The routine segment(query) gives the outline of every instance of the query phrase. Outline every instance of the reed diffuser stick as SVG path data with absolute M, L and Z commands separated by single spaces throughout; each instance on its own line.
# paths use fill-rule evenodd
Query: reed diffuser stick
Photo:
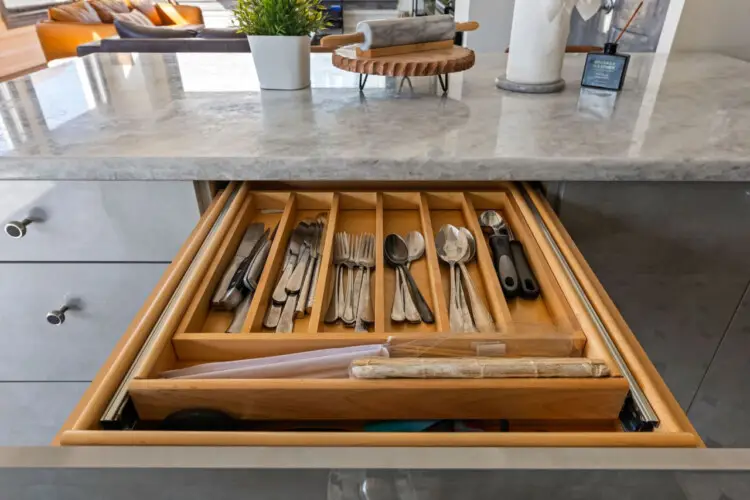
M 627 30 L 630 25 L 636 16 L 643 5 L 644 4 L 644 0 L 642 0 L 637 7 L 631 16 L 614 43 L 618 43 L 621 38 Z

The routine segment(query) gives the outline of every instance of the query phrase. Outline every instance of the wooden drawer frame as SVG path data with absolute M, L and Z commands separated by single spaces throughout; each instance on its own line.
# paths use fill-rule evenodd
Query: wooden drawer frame
M 277 445 L 463 446 L 702 446 L 701 441 L 673 397 L 555 215 L 543 199 L 530 189 L 526 190 L 607 328 L 621 354 L 657 413 L 661 423 L 654 432 L 592 432 L 581 430 L 546 432 L 466 433 L 415 433 L 245 432 L 220 432 L 108 431 L 98 430 L 100 415 L 155 322 L 154 316 L 165 307 L 168 300 L 228 198 L 229 191 L 236 190 L 238 199 L 248 195 L 248 183 L 237 187 L 234 183 L 212 204 L 115 351 L 55 441 L 64 445 L 110 445 L 125 444 L 158 445 Z M 541 236 L 540 229 L 517 186 L 501 183 L 493 188 L 506 191 L 522 216 L 527 239 L 532 237 L 550 268 L 578 322 L 585 330 L 591 328 L 591 321 L 574 292 L 563 276 L 548 244 Z M 130 391 L 154 390 L 167 399 L 170 387 L 165 382 L 188 382 L 147 379 L 172 340 L 170 332 L 159 337 L 147 353 L 138 376 L 147 378 L 130 381 Z M 293 380 L 225 380 L 221 381 L 191 381 L 193 391 L 217 390 L 236 395 L 248 390 L 266 391 L 269 398 L 279 388 L 292 389 Z M 222 241 L 231 228 L 228 222 L 221 225 L 199 265 L 206 270 L 221 252 Z M 506 385 L 522 392 L 526 387 L 517 381 L 482 381 L 494 392 Z M 424 381 L 395 381 L 405 390 L 420 390 Z M 242 203 L 236 200 L 227 211 L 225 221 L 236 218 Z M 197 300 L 192 296 L 180 296 L 185 309 Z M 588 343 L 599 349 L 597 337 L 587 332 Z M 194 294 L 201 288 L 201 280 L 195 280 L 189 288 Z M 541 381 L 540 388 L 551 382 L 552 389 L 559 390 L 554 384 L 567 381 Z M 278 238 L 271 250 L 278 252 L 283 242 Z M 308 381 L 312 389 L 318 381 Z M 326 285 L 321 279 L 318 291 Z M 358 381 L 324 381 L 338 383 Z M 178 328 L 176 320 L 171 332 Z M 273 274 L 271 268 L 263 272 Z M 614 378 L 609 383 L 623 380 Z M 590 380 L 577 382 L 603 382 Z

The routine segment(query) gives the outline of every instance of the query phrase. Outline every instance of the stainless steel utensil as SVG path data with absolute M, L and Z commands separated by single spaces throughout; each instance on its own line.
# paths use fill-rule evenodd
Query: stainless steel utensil
M 469 274 L 465 264 L 472 261 L 475 257 L 476 253 L 476 243 L 473 236 L 469 230 L 462 227 L 459 230 L 466 240 L 467 247 L 464 250 L 464 255 L 459 259 L 458 264 L 464 279 L 464 283 L 468 293 L 474 320 L 479 331 L 485 333 L 490 333 L 495 331 L 495 326 L 493 320 L 484 303 L 478 293 L 471 277 Z
M 321 229 L 317 221 L 317 219 L 313 224 L 313 232 L 310 244 L 310 253 L 309 260 L 307 264 L 299 294 L 300 294 L 296 307 L 296 317 L 304 316 L 310 294 L 315 265 L 318 255 L 319 242 Z
M 519 291 L 518 273 L 512 257 L 510 241 L 510 237 L 505 230 L 506 226 L 501 216 L 496 211 L 488 210 L 480 214 L 479 221 L 484 233 L 489 235 L 489 242 L 493 257 L 493 263 L 505 296 L 509 298 L 517 296 Z
M 437 252 L 440 258 L 450 266 L 450 289 L 449 312 L 450 328 L 452 332 L 458 333 L 463 332 L 463 318 L 457 295 L 457 284 L 456 265 L 463 256 L 468 246 L 465 235 L 452 225 L 448 224 L 441 227 L 436 235 L 435 240 Z
M 472 316 L 471 310 L 465 296 L 465 293 L 461 278 L 461 268 L 456 266 L 457 299 L 461 314 L 463 332 L 477 332 Z M 474 257 L 476 247 L 475 246 L 473 237 L 469 231 L 463 227 L 458 227 L 459 231 L 467 238 L 468 248 L 458 263 L 464 263 L 470 260 Z
M 229 286 L 238 271 L 246 259 L 250 258 L 254 251 L 262 240 L 265 229 L 264 223 L 254 223 L 249 225 L 245 232 L 236 252 L 232 260 L 226 269 L 215 291 L 212 301 L 212 306 L 218 309 L 224 309 L 228 310 L 233 309 L 230 298 L 227 296 L 230 291 Z M 235 308 L 241 297 L 241 293 L 239 299 L 234 304 Z
M 355 320 L 354 299 L 354 268 L 355 266 L 353 258 L 356 247 L 358 242 L 356 237 L 352 238 L 348 233 L 344 233 L 342 239 L 344 251 L 344 258 L 343 265 L 347 271 L 347 283 L 344 294 L 345 298 L 344 308 L 341 317 L 342 321 L 347 324 L 353 324 Z
M 318 244 L 314 253 L 315 257 L 311 282 L 305 308 L 305 313 L 310 314 L 314 301 L 315 296 L 314 291 L 316 290 L 320 271 L 322 245 L 324 240 L 327 218 L 327 213 L 318 213 L 316 220 L 318 227 Z
M 253 292 L 249 292 L 242 300 L 235 310 L 233 319 L 226 331 L 226 333 L 240 333 L 250 307 L 254 294 Z
M 333 261 L 334 266 L 333 281 L 333 288 L 329 298 L 329 304 L 326 315 L 324 319 L 325 323 L 335 323 L 343 314 L 343 274 L 342 267 L 346 259 L 345 248 L 343 240 L 345 233 L 336 233 L 334 236 Z
M 287 296 L 286 289 L 286 285 L 297 262 L 298 257 L 303 245 L 304 237 L 301 227 L 304 222 L 294 229 L 290 238 L 285 255 L 282 273 L 279 278 L 272 294 L 272 299 L 275 304 L 284 304 Z
M 395 278 L 394 299 L 391 314 L 391 320 L 395 322 L 402 322 L 406 320 L 406 316 L 405 309 L 408 298 L 406 296 L 406 289 L 402 284 L 401 273 L 397 268 L 395 272 Z M 423 256 L 425 248 L 425 243 L 423 235 L 418 231 L 412 231 L 406 234 L 405 240 L 408 250 L 408 254 L 406 268 L 409 269 L 411 262 L 417 260 Z M 416 309 L 412 300 L 410 306 L 411 317 L 410 321 L 414 321 L 414 312 Z
M 434 317 L 432 312 L 420 291 L 410 272 L 406 267 L 409 253 L 406 243 L 398 234 L 390 234 L 385 238 L 384 245 L 384 253 L 386 261 L 393 267 L 397 268 L 402 273 L 402 277 L 408 288 L 408 298 L 406 293 L 405 296 L 407 303 L 409 298 L 413 300 L 420 318 L 422 322 L 430 324 L 434 322 Z M 405 312 L 406 318 L 410 321 L 408 302 L 405 306 Z
M 358 303 L 357 316 L 355 322 L 355 331 L 360 332 L 367 332 L 367 324 L 374 322 L 374 316 L 371 305 L 370 282 L 370 271 L 375 265 L 375 237 L 371 234 L 365 234 L 363 238 L 363 243 L 362 250 L 357 257 L 357 262 L 362 271 L 362 279 Z
M 289 240 L 283 264 L 283 269 L 282 273 L 278 279 L 272 294 L 272 298 L 263 321 L 263 326 L 270 329 L 274 329 L 278 327 L 284 305 L 287 301 L 287 297 L 286 286 L 297 262 L 298 256 L 302 249 L 304 242 L 304 237 L 307 231 L 307 221 L 302 221 L 295 227 Z

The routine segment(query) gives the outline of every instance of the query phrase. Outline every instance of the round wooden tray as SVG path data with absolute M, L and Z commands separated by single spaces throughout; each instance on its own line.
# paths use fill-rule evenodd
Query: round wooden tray
M 472 67 L 475 62 L 475 55 L 473 51 L 463 47 L 455 46 L 449 49 L 442 49 L 389 56 L 384 56 L 372 58 L 357 56 L 354 44 L 338 48 L 333 53 L 332 62 L 335 67 L 348 71 L 362 74 L 398 77 L 425 76 L 434 76 L 463 71 Z

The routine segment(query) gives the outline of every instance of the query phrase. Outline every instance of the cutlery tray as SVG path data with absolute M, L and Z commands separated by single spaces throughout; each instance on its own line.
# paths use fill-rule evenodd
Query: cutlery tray
M 598 335 L 582 327 L 555 274 L 549 265 L 519 205 L 523 200 L 506 189 L 489 192 L 407 191 L 368 192 L 364 191 L 254 191 L 244 183 L 234 201 L 233 217 L 222 223 L 224 233 L 216 252 L 203 263 L 206 268 L 178 326 L 158 339 L 127 388 L 141 420 L 160 420 L 175 411 L 188 408 L 214 408 L 245 420 L 283 420 L 514 419 L 615 421 L 629 389 Z M 468 356 L 481 355 L 520 357 L 587 357 L 606 361 L 612 376 L 596 379 L 537 378 L 452 380 L 254 379 L 162 379 L 160 372 L 212 362 L 245 359 L 321 349 L 388 342 L 395 356 L 439 356 L 443 348 L 465 350 Z M 263 328 L 263 319 L 282 266 L 290 235 L 299 221 L 314 218 L 324 212 L 328 222 L 322 242 L 321 269 L 310 314 L 295 320 L 293 333 L 279 333 Z M 327 324 L 323 320 L 332 290 L 334 232 L 374 233 L 376 241 L 376 264 L 370 279 L 375 321 L 368 332 L 357 332 L 339 323 Z M 440 261 L 435 247 L 435 234 L 444 223 L 468 228 L 477 241 L 477 257 L 466 266 L 496 325 L 496 332 L 450 334 L 448 311 L 450 268 Z M 211 309 L 210 302 L 220 278 L 233 258 L 248 224 L 261 221 L 270 229 L 279 226 L 241 333 L 224 333 L 234 314 Z M 506 300 L 494 271 L 490 250 L 478 222 L 479 213 L 490 208 L 499 211 L 524 247 L 542 294 L 535 300 L 517 298 Z M 425 236 L 425 256 L 411 264 L 411 271 L 435 318 L 434 324 L 395 323 L 390 319 L 396 272 L 384 264 L 383 241 L 387 233 L 405 234 L 415 229 Z

